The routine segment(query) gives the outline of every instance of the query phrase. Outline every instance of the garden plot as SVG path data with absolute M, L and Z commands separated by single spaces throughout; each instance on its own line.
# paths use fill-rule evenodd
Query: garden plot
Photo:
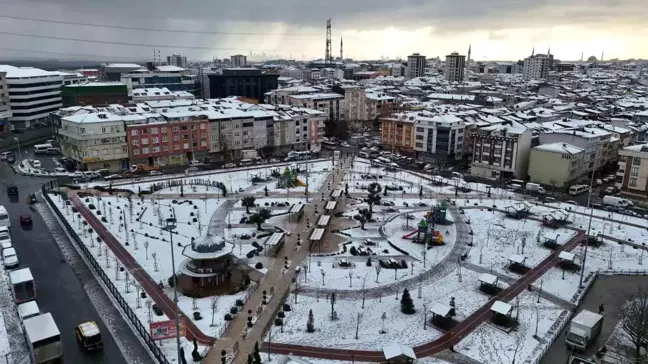
M 96 243 L 96 236 L 91 237 L 87 232 L 87 228 L 79 223 L 79 218 L 73 215 L 70 206 L 65 207 L 65 203 L 59 196 L 51 195 L 55 208 L 59 209 L 103 270 L 140 321 L 146 327 L 152 322 L 166 321 L 170 318 L 163 314 L 159 316 L 149 310 L 146 300 L 141 298 L 138 283 L 129 276 L 127 281 L 126 272 L 119 272 L 117 262 L 113 254 L 107 250 L 105 245 Z M 151 275 L 155 274 L 159 279 L 164 281 L 171 276 L 172 271 L 170 261 L 169 246 L 165 244 L 152 242 L 146 250 L 141 239 L 137 251 L 133 240 L 126 248 L 134 256 L 144 256 L 144 252 L 148 249 L 149 259 L 137 260 L 142 267 L 148 266 L 147 272 Z M 238 294 L 231 296 L 220 296 L 216 307 L 215 318 L 215 326 L 210 328 L 211 320 L 211 307 L 206 311 L 204 301 L 209 299 L 198 300 L 199 305 L 205 319 L 194 322 L 204 333 L 218 336 L 218 332 L 224 323 L 223 317 L 229 310 L 228 302 L 241 298 Z M 175 340 L 164 340 L 157 343 L 171 362 L 177 355 Z M 181 336 L 181 344 L 187 354 L 193 350 L 193 343 Z M 191 299 L 183 296 L 178 298 L 181 307 L 193 308 Z M 158 253 L 158 272 L 154 269 L 152 256 L 154 252 Z M 172 298 L 173 292 L 168 288 L 164 291 Z M 199 352 L 203 352 L 207 348 L 199 344 Z M 117 239 L 123 242 L 123 236 L 121 240 L 116 234 Z
M 560 322 L 569 318 L 568 311 L 560 308 L 554 304 L 541 298 L 538 304 L 536 294 L 525 292 L 510 303 L 514 308 L 513 317 L 517 316 L 519 324 L 517 330 L 507 334 L 490 323 L 484 323 L 455 346 L 456 351 L 480 362 L 492 364 L 527 363 L 535 363 L 544 353 L 544 349 L 552 343 L 554 338 L 558 333 Z M 536 333 L 541 342 L 533 337 Z M 517 302 L 519 298 L 519 307 Z
M 552 229 L 544 228 L 540 222 L 528 219 L 517 220 L 506 217 L 503 213 L 496 211 L 489 211 L 485 209 L 466 209 L 464 218 L 470 220 L 470 225 L 473 232 L 473 246 L 466 261 L 470 263 L 482 266 L 513 277 L 518 276 L 507 268 L 510 263 L 509 259 L 515 255 L 523 255 L 526 259 L 524 265 L 530 268 L 534 267 L 551 254 L 551 250 L 543 246 L 543 237 L 555 239 L 559 245 L 563 244 L 575 235 L 574 231 L 567 229 Z
M 434 340 L 443 334 L 429 323 L 424 327 L 424 318 L 431 319 L 431 314 L 424 315 L 424 303 L 428 309 L 437 301 L 448 306 L 450 297 L 455 297 L 458 317 L 465 317 L 487 302 L 490 297 L 477 291 L 478 284 L 478 274 L 463 270 L 461 283 L 455 274 L 449 275 L 431 285 L 422 287 L 422 298 L 418 298 L 418 293 L 416 288 L 410 292 L 416 311 L 413 315 L 403 314 L 400 309 L 401 294 L 388 296 L 377 299 L 366 299 L 364 309 L 362 307 L 362 300 L 336 300 L 334 309 L 337 313 L 337 320 L 331 321 L 331 303 L 323 292 L 318 298 L 298 295 L 296 305 L 294 293 L 286 301 L 293 310 L 285 313 L 285 326 L 282 333 L 276 325 L 272 330 L 272 341 L 286 343 L 352 349 L 380 350 L 383 346 L 395 343 L 414 346 Z M 313 309 L 315 333 L 307 333 L 306 328 L 310 309 Z M 358 325 L 358 340 L 354 337 Z M 383 316 L 385 333 L 379 333 L 383 328 Z M 466 289 L 467 286 L 476 287 L 473 289 Z M 362 293 L 358 292 L 358 298 Z M 359 326 L 358 319 L 360 313 Z
M 424 218 L 426 211 L 415 211 L 410 213 L 413 217 L 409 222 L 409 227 L 407 227 L 408 221 L 399 216 L 391 218 L 383 227 L 384 233 L 391 244 L 399 249 L 408 253 L 408 255 L 422 263 L 424 254 L 426 261 L 429 266 L 434 265 L 444 258 L 452 249 L 456 242 L 456 227 L 453 225 L 441 225 L 437 227 L 443 236 L 444 245 L 435 246 L 425 252 L 425 245 L 414 243 L 410 240 L 404 238 L 405 235 L 415 230 L 418 222 Z

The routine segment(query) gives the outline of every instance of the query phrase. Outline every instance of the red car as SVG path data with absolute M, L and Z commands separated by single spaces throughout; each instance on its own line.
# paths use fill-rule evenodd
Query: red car
M 20 216 L 20 224 L 23 225 L 31 225 L 32 223 L 32 219 L 30 215 L 26 214 Z

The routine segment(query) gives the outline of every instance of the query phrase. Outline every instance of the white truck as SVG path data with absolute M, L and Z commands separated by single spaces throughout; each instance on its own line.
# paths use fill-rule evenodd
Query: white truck
M 632 201 L 625 199 L 620 197 L 607 195 L 603 197 L 603 204 L 609 206 L 611 206 L 619 208 L 625 208 L 632 207 L 633 205 Z
M 257 152 L 257 150 L 243 150 L 241 151 L 242 157 L 242 159 L 246 159 L 255 160 L 259 158 L 259 156 Z
M 583 310 L 573 318 L 569 324 L 565 342 L 568 348 L 575 351 L 585 352 L 588 347 L 593 344 L 600 333 L 602 326 L 604 316 L 587 310 Z
M 527 183 L 525 187 L 525 190 L 530 193 L 533 193 L 543 195 L 547 192 L 546 191 L 540 184 L 536 183 Z
M 33 363 L 40 364 L 59 362 L 63 362 L 63 347 L 60 336 L 60 332 L 50 313 L 45 313 L 25 319 L 23 323 L 28 341 L 30 351 L 33 357 Z

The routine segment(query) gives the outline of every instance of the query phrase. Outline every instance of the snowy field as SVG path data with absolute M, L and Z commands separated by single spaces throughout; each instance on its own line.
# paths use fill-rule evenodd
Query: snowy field
M 538 304 L 536 294 L 525 292 L 509 303 L 514 307 L 512 317 L 517 317 L 519 324 L 517 331 L 513 331 L 507 334 L 489 322 L 483 324 L 454 347 L 456 351 L 482 363 L 495 364 L 526 363 L 533 363 L 540 358 L 544 351 L 544 347 L 549 344 L 558 333 L 559 320 L 566 320 L 568 311 L 562 309 L 552 303 L 541 298 Z M 536 333 L 542 342 L 533 337 Z
M 508 269 L 509 259 L 514 255 L 522 255 L 526 257 L 525 266 L 534 267 L 551 254 L 551 250 L 543 246 L 544 238 L 557 239 L 558 244 L 563 244 L 576 234 L 573 230 L 544 228 L 540 222 L 528 219 L 515 220 L 507 217 L 501 212 L 484 209 L 466 209 L 463 218 L 470 220 L 470 226 L 473 232 L 473 246 L 470 251 L 467 262 L 485 267 L 509 276 L 517 278 L 519 276 Z
M 286 313 L 285 326 L 282 333 L 276 325 L 272 330 L 272 341 L 277 342 L 349 349 L 359 349 L 378 350 L 384 346 L 395 342 L 406 345 L 415 346 L 434 340 L 443 334 L 429 323 L 424 327 L 424 304 L 428 309 L 436 302 L 449 305 L 450 297 L 455 297 L 457 315 L 459 320 L 473 312 L 488 301 L 490 297 L 478 291 L 478 274 L 463 269 L 460 283 L 457 271 L 430 285 L 422 287 L 422 298 L 418 298 L 417 289 L 410 291 L 417 312 L 412 315 L 403 314 L 400 310 L 400 296 L 393 295 L 375 299 L 366 299 L 364 310 L 362 306 L 362 300 L 336 300 L 335 307 L 338 317 L 335 321 L 330 321 L 331 305 L 324 293 L 317 297 L 298 295 L 296 305 L 294 293 L 285 302 L 291 305 L 292 311 Z M 312 333 L 305 332 L 310 308 L 313 310 L 316 331 Z M 359 314 L 362 315 L 360 319 L 358 339 L 354 339 Z M 381 334 L 384 313 L 385 334 Z M 431 319 L 431 314 L 427 314 L 427 320 Z

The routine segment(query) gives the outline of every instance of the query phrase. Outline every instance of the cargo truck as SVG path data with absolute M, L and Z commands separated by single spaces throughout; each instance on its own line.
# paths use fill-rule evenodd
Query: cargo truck
M 585 352 L 588 347 L 593 343 L 600 333 L 603 321 L 603 315 L 586 310 L 583 310 L 570 321 L 566 337 L 566 346 L 570 349 L 576 351 Z
M 525 187 L 526 191 L 532 193 L 543 195 L 547 192 L 545 190 L 540 184 L 536 183 L 527 183 Z

